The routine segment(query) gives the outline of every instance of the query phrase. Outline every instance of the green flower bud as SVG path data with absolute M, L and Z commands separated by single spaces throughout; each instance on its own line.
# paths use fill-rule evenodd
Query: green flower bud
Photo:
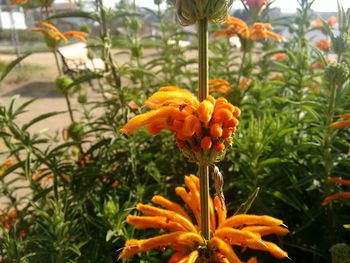
M 55 82 L 55 86 L 54 87 L 57 92 L 61 94 L 67 94 L 72 93 L 74 88 L 70 85 L 74 82 L 73 81 L 69 76 L 65 75 L 61 75 L 59 76 L 58 76 Z
M 163 3 L 163 0 L 154 0 L 154 4 L 157 5 L 159 5 Z
M 343 85 L 346 82 L 349 77 L 349 72 L 350 74 L 349 68 L 347 64 L 343 62 L 339 63 L 333 63 L 328 65 L 325 70 L 325 75 L 327 80 L 331 83 L 333 83 L 339 86 Z
M 339 36 L 337 36 L 334 40 L 332 44 L 333 44 L 333 49 L 335 53 L 339 54 L 344 52 L 350 49 L 350 37 L 348 33 L 344 33 Z
M 79 94 L 77 99 L 78 103 L 82 104 L 86 104 L 88 100 L 87 98 L 87 94 L 85 93 L 81 93 Z
M 194 24 L 198 21 L 204 19 L 218 23 L 222 22 L 227 18 L 228 10 L 232 4 L 233 0 L 172 0 L 176 6 L 177 15 L 181 24 L 185 26 Z
M 71 124 L 68 129 L 68 136 L 74 140 L 75 141 L 81 141 L 82 138 L 84 134 L 84 127 L 82 123 L 78 122 L 75 122 Z
M 350 246 L 344 243 L 340 243 L 331 247 L 330 251 L 332 256 L 332 263 L 350 263 Z

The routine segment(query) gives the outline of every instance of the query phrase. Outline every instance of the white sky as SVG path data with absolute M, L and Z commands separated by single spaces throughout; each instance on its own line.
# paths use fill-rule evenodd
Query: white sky
M 313 9 L 316 11 L 327 11 L 325 12 L 332 11 L 337 11 L 337 0 L 315 0 L 314 4 L 313 5 Z M 271 6 L 275 7 L 279 7 L 281 8 L 283 12 L 294 12 L 298 6 L 298 4 L 297 0 L 276 0 L 274 4 Z M 150 8 L 154 7 L 153 0 L 136 0 L 137 3 L 141 6 L 150 7 Z M 339 1 L 343 6 L 345 9 L 350 8 L 350 0 L 339 0 Z M 242 6 L 240 0 L 235 0 L 233 7 L 234 8 L 241 8 Z M 106 5 L 107 4 L 111 4 L 115 1 L 113 0 L 105 0 Z

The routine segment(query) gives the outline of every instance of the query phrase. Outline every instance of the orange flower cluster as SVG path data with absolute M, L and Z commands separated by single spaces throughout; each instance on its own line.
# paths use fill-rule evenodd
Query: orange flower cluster
M 223 24 L 229 28 L 222 30 L 220 30 L 214 34 L 217 36 L 224 35 L 230 37 L 238 35 L 240 38 L 253 40 L 264 39 L 274 39 L 280 41 L 284 39 L 281 35 L 274 33 L 270 31 L 272 25 L 268 23 L 254 23 L 250 29 L 244 21 L 240 19 L 235 17 L 229 16 Z
M 337 23 L 337 18 L 336 16 L 332 16 L 327 20 L 327 24 L 332 28 L 334 28 Z M 320 18 L 316 18 L 318 19 L 314 20 L 312 24 L 314 28 L 322 28 L 323 26 L 322 20 Z
M 276 53 L 272 55 L 271 58 L 276 61 L 282 61 L 287 59 L 288 57 L 288 55 L 284 53 Z
M 239 87 L 244 90 L 247 90 L 252 81 L 250 78 L 245 78 L 239 83 Z
M 6 169 L 10 168 L 11 167 L 16 164 L 16 161 L 12 159 L 10 159 L 4 162 L 5 163 L 0 164 L 0 176 L 2 176 Z
M 316 47 L 322 51 L 326 52 L 330 50 L 331 44 L 330 40 L 326 39 L 320 39 L 322 40 L 318 40 L 315 44 Z
M 225 80 L 219 79 L 215 80 L 210 80 L 208 84 L 209 84 L 209 93 L 220 93 L 225 95 L 226 96 L 230 93 L 231 89 L 229 82 Z
M 346 114 L 342 114 L 338 116 L 342 118 L 342 120 L 334 122 L 330 125 L 330 127 L 336 129 L 346 127 L 350 127 L 350 113 L 344 113 Z
M 3 225 L 4 228 L 8 230 L 11 228 L 15 221 L 17 217 L 17 210 L 13 209 L 6 215 L 0 215 L 0 224 Z
M 245 4 L 248 6 L 249 6 L 250 9 L 255 10 L 259 10 L 264 6 L 266 5 L 267 1 L 268 0 L 245 0 Z
M 52 174 L 44 174 L 40 172 L 36 172 L 32 177 L 32 180 L 35 182 L 39 182 L 39 183 L 42 187 L 49 186 L 52 184 L 53 180 L 54 179 Z
M 27 0 L 10 0 L 10 3 L 13 5 L 18 5 L 25 4 L 29 1 Z
M 120 129 L 120 132 L 124 134 L 132 134 L 145 125 L 149 133 L 155 135 L 166 129 L 174 133 L 178 146 L 191 161 L 206 164 L 210 164 L 219 161 L 223 156 L 225 148 L 232 144 L 232 135 L 235 133 L 238 122 L 237 118 L 240 114 L 239 108 L 234 106 L 224 98 L 215 99 L 209 95 L 204 101 L 200 102 L 193 94 L 186 90 L 172 86 L 163 87 L 144 102 L 144 105 L 152 109 L 152 110 L 137 116 L 130 120 L 125 126 Z
M 211 239 L 206 242 L 200 234 L 200 201 L 199 178 L 193 175 L 185 177 L 185 184 L 189 190 L 183 187 L 177 187 L 175 190 L 176 194 L 184 201 L 188 209 L 192 212 L 197 224 L 193 223 L 190 214 L 179 204 L 157 195 L 152 198 L 153 203 L 164 208 L 155 207 L 150 205 L 138 204 L 136 208 L 145 215 L 139 216 L 129 215 L 126 221 L 134 226 L 138 229 L 159 228 L 167 232 L 152 238 L 141 240 L 128 240 L 120 256 L 121 259 L 128 259 L 138 253 L 144 252 L 155 249 L 161 249 L 168 247 L 176 251 L 168 262 L 185 262 L 187 263 L 194 262 L 206 254 L 208 262 L 217 262 L 240 263 L 241 261 L 231 246 L 238 246 L 268 252 L 277 258 L 284 258 L 288 257 L 287 253 L 280 248 L 274 243 L 263 240 L 262 237 L 273 234 L 284 235 L 288 233 L 281 220 L 265 215 L 254 215 L 240 214 L 227 217 L 226 205 L 222 205 L 218 197 L 213 200 L 209 197 Z M 256 262 L 255 257 L 247 262 Z
M 315 62 L 311 65 L 312 69 L 324 69 L 325 65 L 324 67 L 324 64 L 319 60 Z M 330 64 L 334 62 L 334 59 L 331 57 L 327 57 L 326 59 L 326 63 L 327 65 Z
M 57 41 L 63 40 L 65 42 L 69 41 L 67 37 L 72 37 L 77 39 L 83 42 L 86 42 L 87 40 L 86 38 L 88 34 L 86 32 L 74 31 L 68 31 L 63 33 L 60 31 L 53 25 L 49 23 L 41 21 L 37 21 L 36 24 L 40 26 L 39 28 L 32 28 L 31 30 L 35 32 L 39 32 L 43 34 L 52 40 Z
M 350 199 L 350 192 L 340 192 L 335 194 L 334 194 L 325 198 L 322 203 L 322 205 L 325 205 L 333 201 L 333 200 L 340 199 Z M 350 180 L 348 180 L 340 178 L 329 178 L 328 181 L 334 183 L 340 184 L 346 186 L 350 186 Z

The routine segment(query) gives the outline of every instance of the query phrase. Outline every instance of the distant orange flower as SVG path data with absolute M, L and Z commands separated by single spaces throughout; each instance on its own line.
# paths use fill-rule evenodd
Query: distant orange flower
M 319 18 L 318 18 L 313 21 L 312 22 L 312 26 L 315 28 L 321 28 L 323 25 L 322 20 Z
M 131 109 L 136 110 L 140 109 L 140 106 L 134 101 L 130 101 L 128 105 Z
M 25 4 L 29 1 L 27 0 L 10 0 L 10 3 L 13 5 L 18 5 L 16 4 L 22 5 L 20 4 Z
M 319 60 L 315 62 L 311 65 L 312 70 L 313 69 L 324 69 L 325 65 Z M 334 62 L 334 59 L 331 57 L 327 57 L 326 60 L 326 65 L 330 64 Z
M 17 217 L 17 210 L 15 209 L 13 209 L 8 212 L 8 213 L 4 215 L 0 215 L 0 222 L 3 226 L 5 229 L 9 230 L 13 225 Z
M 333 200 L 342 199 L 350 199 L 350 192 L 339 192 L 327 197 L 323 200 L 322 205 L 325 205 L 333 201 Z M 346 186 L 350 186 L 350 180 L 339 178 L 329 178 L 328 181 L 333 183 L 337 183 Z
M 225 80 L 219 79 L 215 79 L 217 80 L 210 80 L 208 84 L 209 84 L 209 92 L 212 93 L 220 93 L 226 95 L 228 95 L 231 89 L 229 82 Z
M 318 91 L 320 90 L 320 85 L 316 84 L 308 86 L 304 87 L 309 90 Z
M 274 54 L 273 54 L 271 58 L 274 60 L 279 61 L 286 60 L 288 57 L 288 55 L 284 53 L 276 53 Z
M 254 23 L 250 29 L 244 21 L 238 18 L 229 16 L 223 24 L 229 28 L 217 31 L 215 34 L 216 36 L 225 35 L 231 37 L 237 35 L 242 38 L 247 39 L 255 40 L 262 39 L 274 39 L 280 41 L 284 39 L 281 35 L 274 33 L 270 31 L 272 25 L 268 23 Z
M 35 28 L 30 29 L 35 32 L 39 32 L 43 34 L 52 40 L 58 42 L 62 40 L 62 41 L 67 42 L 68 40 L 67 36 L 68 37 L 72 37 L 84 42 L 88 41 L 86 39 L 88 34 L 86 32 L 74 31 L 68 31 L 63 33 L 57 29 L 54 25 L 46 22 L 41 21 L 37 21 L 36 24 L 41 27 Z
M 262 237 L 273 234 L 284 235 L 288 233 L 281 220 L 265 215 L 254 215 L 240 214 L 227 217 L 227 211 L 226 206 L 221 203 L 218 197 L 213 199 L 209 198 L 210 223 L 210 227 L 212 234 L 211 238 L 206 242 L 200 234 L 200 209 L 199 186 L 199 178 L 193 175 L 185 177 L 185 183 L 189 191 L 182 187 L 177 187 L 175 190 L 176 194 L 182 199 L 196 220 L 197 224 L 192 221 L 191 217 L 182 205 L 169 200 L 161 196 L 153 196 L 152 202 L 164 208 L 155 207 L 150 205 L 138 204 L 135 208 L 145 215 L 141 216 L 128 215 L 126 222 L 133 225 L 138 229 L 158 228 L 164 231 L 161 235 L 147 239 L 139 240 L 132 239 L 127 241 L 122 252 L 119 257 L 122 259 L 132 258 L 135 254 L 145 252 L 155 249 L 162 249 L 170 246 L 175 252 L 168 262 L 196 262 L 197 259 L 205 255 L 210 262 L 227 262 L 240 263 L 241 261 L 232 246 L 238 246 L 268 252 L 277 258 L 284 258 L 288 257 L 287 253 L 273 243 L 263 240 Z M 257 262 L 256 258 L 252 258 L 247 262 L 252 263 Z
M 120 132 L 124 134 L 130 134 L 134 133 L 142 127 L 147 127 L 149 133 L 155 135 L 165 129 L 173 132 L 178 145 L 185 155 L 192 161 L 205 163 L 209 164 L 220 160 L 222 151 L 218 152 L 215 150 L 222 147 L 215 147 L 218 141 L 224 143 L 225 147 L 229 146 L 227 139 L 234 133 L 238 124 L 237 118 L 240 114 L 239 108 L 234 106 L 224 98 L 215 99 L 209 95 L 204 101 L 200 102 L 193 94 L 186 90 L 171 86 L 162 88 L 145 101 L 144 105 L 152 109 L 131 119 L 125 126 L 120 129 Z M 211 138 L 211 143 L 209 143 L 208 132 L 213 125 L 219 125 L 222 129 L 230 132 L 230 136 L 224 137 L 223 136 Z
M 332 16 L 327 20 L 327 24 L 332 28 L 336 26 L 335 25 L 337 24 L 337 17 L 336 16 Z
M 342 114 L 338 116 L 342 118 L 342 120 L 334 122 L 329 126 L 332 128 L 337 129 L 345 127 L 350 127 L 350 113 L 344 113 L 346 114 Z
M 316 47 L 322 51 L 326 52 L 330 50 L 331 44 L 330 40 L 326 39 L 321 39 L 323 40 L 318 40 L 315 44 Z
M 40 182 L 38 183 L 42 186 L 46 186 L 50 185 L 53 181 L 53 175 L 51 174 L 44 174 L 40 172 L 36 172 L 32 177 L 32 180 L 35 182 Z
M 246 90 L 251 83 L 253 81 L 249 78 L 245 78 L 240 82 L 239 86 L 241 89 Z
M 245 0 L 246 5 L 250 7 L 248 8 L 255 10 L 259 10 L 264 6 L 266 5 L 267 1 L 268 0 Z

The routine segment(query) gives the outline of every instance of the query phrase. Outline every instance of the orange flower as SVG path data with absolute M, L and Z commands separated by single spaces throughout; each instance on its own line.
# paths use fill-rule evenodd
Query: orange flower
M 199 213 L 200 207 L 199 184 L 199 178 L 193 175 L 185 177 L 185 182 L 186 186 L 189 190 L 183 187 L 176 187 L 176 193 L 185 203 L 189 211 L 184 210 L 181 205 L 160 196 L 155 196 L 151 201 L 165 208 L 166 209 L 157 208 L 150 205 L 144 205 L 138 204 L 136 209 L 145 214 L 144 216 L 139 216 L 129 215 L 126 220 L 129 224 L 133 224 L 137 229 L 158 228 L 166 232 L 158 236 L 147 239 L 139 240 L 131 240 L 127 241 L 119 257 L 122 259 L 128 259 L 138 253 L 146 252 L 155 249 L 163 249 L 168 247 L 174 250 L 174 255 L 170 258 L 169 263 L 182 262 L 194 262 L 199 258 L 206 255 L 208 262 L 242 262 L 237 255 L 234 247 L 241 247 L 264 251 L 268 252 L 277 258 L 284 258 L 288 257 L 287 253 L 273 243 L 263 240 L 262 237 L 273 234 L 284 235 L 288 233 L 281 220 L 265 215 L 261 216 L 244 214 L 234 215 L 227 218 L 227 214 L 226 205 L 222 206 L 218 196 L 213 199 L 209 198 L 210 208 L 210 226 L 212 234 L 210 239 L 207 243 L 201 236 L 199 230 L 201 225 Z M 196 220 L 197 224 L 192 221 L 188 212 L 192 212 Z M 249 263 L 257 262 L 256 258 L 250 258 Z
M 32 179 L 34 182 L 38 181 L 41 186 L 50 186 L 52 184 L 53 180 L 54 179 L 52 174 L 44 174 L 40 172 L 36 172 L 32 177 Z
M 350 199 L 350 192 L 339 192 L 325 198 L 321 204 L 324 205 L 325 205 L 333 201 L 333 200 L 342 199 Z M 328 181 L 334 183 L 340 184 L 346 186 L 350 186 L 350 180 L 339 178 L 329 178 Z M 350 119 L 350 116 L 349 117 Z
M 68 31 L 63 33 L 65 36 L 69 36 L 77 39 L 83 42 L 85 42 L 88 40 L 86 39 L 88 35 L 86 32 L 76 31 Z
M 276 53 L 274 54 L 273 54 L 271 58 L 274 60 L 279 61 L 286 60 L 288 57 L 288 55 L 284 53 Z
M 336 16 L 332 16 L 327 20 L 327 24 L 332 28 L 334 28 L 337 23 L 337 17 Z
M 250 9 L 256 10 L 260 10 L 262 7 L 266 5 L 267 1 L 268 0 L 245 0 L 246 5 L 248 5 Z
M 274 33 L 270 31 L 272 25 L 268 23 L 254 23 L 250 29 L 244 21 L 238 18 L 234 17 L 228 17 L 226 21 L 222 24 L 228 27 L 227 29 L 221 30 L 215 33 L 216 36 L 225 35 L 231 37 L 237 35 L 242 38 L 247 39 L 253 40 L 264 39 L 274 39 L 280 41 L 284 39 L 281 35 Z
M 5 229 L 9 230 L 13 225 L 17 217 L 17 211 L 16 209 L 12 209 L 6 214 L 8 215 L 0 215 L 0 222 L 3 226 Z
M 57 29 L 54 25 L 46 22 L 41 21 L 37 21 L 36 24 L 41 27 L 35 28 L 30 29 L 35 32 L 39 32 L 43 34 L 47 37 L 52 40 L 57 44 L 58 42 L 62 40 L 62 41 L 67 42 L 68 41 L 67 37 L 72 37 L 77 39 L 83 42 L 86 42 L 86 39 L 88 34 L 84 32 L 76 31 L 68 31 L 63 33 Z
M 225 148 L 229 146 L 229 138 L 235 131 L 238 124 L 237 118 L 240 114 L 240 110 L 231 104 L 224 98 L 220 98 L 215 100 L 211 95 L 201 102 L 192 94 L 186 90 L 171 86 L 162 88 L 145 101 L 145 105 L 152 109 L 131 119 L 125 126 L 120 129 L 120 133 L 129 134 L 135 133 L 142 127 L 147 127 L 149 133 L 155 135 L 166 129 L 174 133 L 174 136 L 179 147 L 183 152 L 191 161 L 209 164 L 219 161 L 223 156 L 223 151 L 217 151 L 214 146 L 220 142 L 224 144 Z M 224 125 L 230 132 L 224 133 L 220 126 Z
M 21 4 L 19 5 L 24 4 L 25 4 L 29 1 L 27 0 L 10 0 L 10 3 L 13 5 Z
M 209 92 L 212 93 L 219 93 L 223 94 L 227 96 L 229 93 L 231 89 L 229 82 L 225 81 L 227 80 L 218 79 L 216 80 L 210 80 L 209 83 Z
M 314 62 L 311 67 L 313 68 L 311 69 L 324 69 L 325 65 L 319 60 L 315 62 Z M 334 62 L 334 59 L 331 57 L 327 57 L 326 59 L 326 63 L 327 65 L 330 64 Z
M 339 115 L 343 120 L 338 121 L 334 122 L 329 126 L 332 128 L 337 129 L 345 127 L 350 127 L 350 113 L 347 113 Z
M 248 78 L 244 78 L 240 83 L 239 86 L 241 89 L 246 90 L 252 81 L 252 80 Z
M 315 44 L 316 47 L 322 51 L 326 52 L 330 50 L 331 44 L 330 40 L 326 39 L 321 39 L 323 40 L 318 40 Z
M 131 109 L 136 110 L 140 109 L 140 106 L 134 101 L 130 101 L 128 105 Z

